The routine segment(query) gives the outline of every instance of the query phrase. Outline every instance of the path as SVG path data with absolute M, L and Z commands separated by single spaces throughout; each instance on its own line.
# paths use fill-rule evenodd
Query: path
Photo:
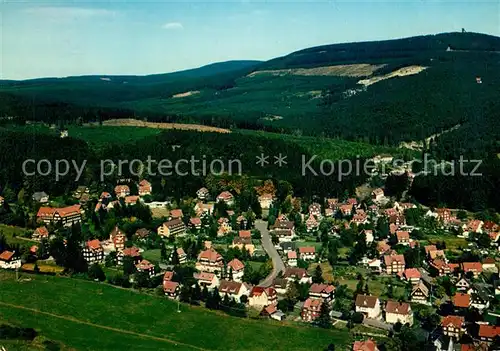
M 60 315 L 52 313 L 46 312 L 36 309 L 18 305 L 2 302 L 0 302 L 0 306 L 3 306 L 29 311 L 34 313 L 46 315 L 52 317 L 61 319 L 94 327 L 116 332 L 135 336 L 143 338 L 153 339 L 152 340 L 165 342 L 176 345 L 180 345 L 189 347 L 198 350 L 208 350 L 189 344 L 162 337 L 158 337 L 150 335 L 122 329 L 106 326 L 84 321 L 68 316 Z
M 262 220 L 256 220 L 255 227 L 261 232 L 262 240 L 262 245 L 264 249 L 272 260 L 273 265 L 273 269 L 269 276 L 267 277 L 259 283 L 259 286 L 263 286 L 266 287 L 271 286 L 274 280 L 280 272 L 285 272 L 285 266 L 280 256 L 277 251 L 272 242 L 271 237 L 267 228 L 267 222 Z

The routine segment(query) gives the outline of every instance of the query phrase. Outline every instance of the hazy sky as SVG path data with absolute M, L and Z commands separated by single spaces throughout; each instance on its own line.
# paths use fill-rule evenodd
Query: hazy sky
M 254 59 L 265 60 L 304 48 L 328 43 L 395 38 L 423 34 L 433 34 L 441 32 L 460 31 L 462 27 L 469 31 L 500 35 L 500 0 L 486 1 L 465 0 L 457 1 L 431 0 L 373 1 L 205 1 L 95 1 L 3 1 L 0 5 L 0 36 L 1 40 L 0 75 L 3 79 L 21 79 L 37 77 L 97 74 L 143 74 L 167 72 L 204 65 L 213 62 L 237 59 Z

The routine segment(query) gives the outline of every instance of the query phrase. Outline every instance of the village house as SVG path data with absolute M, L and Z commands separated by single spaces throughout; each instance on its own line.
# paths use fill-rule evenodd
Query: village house
M 179 263 L 182 264 L 186 263 L 187 261 L 187 255 L 182 247 L 180 247 L 176 249 L 177 255 L 179 259 Z
M 463 225 L 462 228 L 463 229 L 462 236 L 466 238 L 468 238 L 470 233 L 482 233 L 482 227 L 484 223 L 483 221 L 479 220 L 470 220 L 468 223 Z
M 350 216 L 352 213 L 353 209 L 353 205 L 351 204 L 343 204 L 342 206 L 341 204 L 339 208 L 343 216 Z
M 441 322 L 442 329 L 444 335 L 453 338 L 459 339 L 461 335 L 465 332 L 465 324 L 464 317 L 454 315 L 450 315 L 443 318 Z
M 35 192 L 32 196 L 32 200 L 39 203 L 47 203 L 49 200 L 49 195 L 42 191 L 43 192 Z
M 103 261 L 104 259 L 104 251 L 101 244 L 99 240 L 95 239 L 93 240 L 87 241 L 82 251 L 84 259 L 88 264 L 99 263 Z
M 295 227 L 294 222 L 285 220 L 277 220 L 273 226 L 272 226 L 270 231 L 276 235 L 277 235 L 280 241 L 290 241 L 294 238 L 295 234 Z
M 237 248 L 242 251 L 244 249 L 248 251 L 251 256 L 253 256 L 255 250 L 255 246 L 250 238 L 243 238 L 238 236 L 233 239 L 231 246 L 231 248 Z
M 322 303 L 323 305 L 323 300 L 319 299 L 314 299 L 308 298 L 304 303 L 302 308 L 301 315 L 302 320 L 307 322 L 311 322 L 315 320 L 319 317 L 321 308 Z
M 409 303 L 392 301 L 387 301 L 385 308 L 385 321 L 390 324 L 395 324 L 399 322 L 404 325 L 406 324 L 413 325 L 413 313 Z
M 438 208 L 437 210 L 436 208 L 437 219 L 443 223 L 446 224 L 451 221 L 451 210 L 447 208 Z
M 208 189 L 204 187 L 203 187 L 198 190 L 197 190 L 196 194 L 198 199 L 201 200 L 207 200 L 209 198 L 210 194 Z
M 116 251 L 120 251 L 124 249 L 125 247 L 125 243 L 127 239 L 126 235 L 116 226 L 115 226 L 113 230 L 110 233 L 110 235 L 108 241 L 113 244 L 115 252 Z
M 368 261 L 367 264 L 368 267 L 372 273 L 380 274 L 382 271 L 382 262 L 380 259 L 376 258 L 375 258 Z
M 292 267 L 296 267 L 297 265 L 297 253 L 294 251 L 289 251 L 287 254 L 287 264 Z
M 288 254 L 288 252 L 297 250 L 296 249 L 296 245 L 295 242 L 287 241 L 283 242 L 280 242 L 278 248 L 278 249 L 283 251 L 284 254 Z
M 258 197 L 258 200 L 262 209 L 269 209 L 273 203 L 274 197 L 272 194 L 266 193 Z
M 169 211 L 169 218 L 170 220 L 175 219 L 182 219 L 183 217 L 183 211 L 180 209 L 173 209 Z
M 123 265 L 123 259 L 126 257 L 131 257 L 133 260 L 134 264 L 135 264 L 139 263 L 142 259 L 142 257 L 140 251 L 137 247 L 131 247 L 127 248 L 124 248 L 123 251 L 118 251 L 117 256 L 117 264 L 121 265 L 122 263 Z
M 264 308 L 261 313 L 262 316 L 268 316 L 273 319 L 279 321 L 283 321 L 285 318 L 285 314 L 281 311 L 277 309 L 277 305 L 271 304 Z
M 474 278 L 477 278 L 482 272 L 482 264 L 479 262 L 462 262 L 461 265 L 461 267 L 464 273 L 467 274 L 468 272 L 472 272 L 474 276 Z
M 498 272 L 498 270 L 495 259 L 491 257 L 486 257 L 482 262 L 482 269 L 483 271 Z
M 410 209 L 416 208 L 417 207 L 415 204 L 407 202 L 395 202 L 394 207 L 398 212 L 403 213 L 407 210 Z
M 313 246 L 309 247 L 299 247 L 299 258 L 306 261 L 315 260 L 316 258 L 315 247 Z
M 194 273 L 194 278 L 197 282 L 200 287 L 202 288 L 206 286 L 208 290 L 212 290 L 217 287 L 218 288 L 220 284 L 220 283 L 219 279 L 215 273 L 203 272 L 199 272 L 201 273 Z
M 206 204 L 202 202 L 197 202 L 197 203 L 194 208 L 194 210 L 197 216 L 201 217 L 208 216 L 212 215 L 214 211 L 214 204 L 212 203 L 208 203 Z
M 307 219 L 305 223 L 307 232 L 312 232 L 318 230 L 319 226 L 319 223 L 313 215 L 310 215 L 308 219 Z
M 219 275 L 221 274 L 224 266 L 223 258 L 215 249 L 211 248 L 200 252 L 196 265 L 196 269 L 203 272 L 217 273 Z
M 355 351 L 379 351 L 376 342 L 370 339 L 369 339 L 365 341 L 356 341 L 354 342 L 352 350 Z
M 168 281 L 163 281 L 163 289 L 166 296 L 171 299 L 175 299 L 179 296 L 180 290 L 180 286 L 178 282 Z
M 233 298 L 237 303 L 241 302 L 241 297 L 244 295 L 248 297 L 250 292 L 250 286 L 247 284 L 233 281 L 221 280 L 219 287 L 219 293 L 222 299 L 227 294 L 229 298 Z
M 316 284 L 312 284 L 309 290 L 309 297 L 313 299 L 321 299 L 325 302 L 331 304 L 334 300 L 335 286 L 327 284 L 320 284 L 314 283 Z
M 471 298 L 469 294 L 465 293 L 457 293 L 452 297 L 452 301 L 453 305 L 456 309 L 468 309 L 471 305 Z
M 115 196 L 118 198 L 124 198 L 129 195 L 130 195 L 130 189 L 128 185 L 118 185 L 114 188 Z
M 492 343 L 495 339 L 496 337 L 500 336 L 500 326 L 494 326 L 485 324 L 481 324 L 479 327 L 478 335 L 479 339 L 480 340 L 487 343 Z
M 368 219 L 368 215 L 362 210 L 357 210 L 353 217 L 351 222 L 358 224 L 356 225 L 366 224 L 369 222 Z
M 233 230 L 232 229 L 229 219 L 224 217 L 222 217 L 218 219 L 218 227 L 217 236 L 219 237 L 224 236 Z
M 430 260 L 432 261 L 437 259 L 441 259 L 445 261 L 445 262 L 449 262 L 448 261 L 445 254 L 444 250 L 432 250 L 434 251 L 430 251 L 428 257 L 429 255 Z
M 150 231 L 148 229 L 144 228 L 140 228 L 135 232 L 135 236 L 138 240 L 143 241 L 150 235 Z
M 138 272 L 144 272 L 148 274 L 151 278 L 155 273 L 155 266 L 147 260 L 144 259 L 137 264 L 136 263 L 136 268 Z
M 387 253 L 391 250 L 391 246 L 387 243 L 387 240 L 383 240 L 378 242 L 377 243 L 377 250 L 379 254 L 379 255 L 383 255 Z
M 277 304 L 278 300 L 277 297 L 277 293 L 275 289 L 271 287 L 264 288 L 266 287 L 255 286 L 251 290 L 249 297 L 249 305 L 256 308 L 261 309 L 272 304 Z
M 201 218 L 197 217 L 191 217 L 189 221 L 189 226 L 194 229 L 199 230 L 201 229 L 202 225 L 202 223 Z
M 363 232 L 365 236 L 365 240 L 368 245 L 372 243 L 374 240 L 373 230 L 369 229 L 365 229 Z
M 409 232 L 407 231 L 398 231 L 396 232 L 397 242 L 398 244 L 408 246 L 410 243 L 410 239 Z
M 459 280 L 455 283 L 455 288 L 456 286 L 457 291 L 462 292 L 467 292 L 471 286 L 471 282 L 464 276 L 462 275 Z
M 308 210 L 309 215 L 311 216 L 311 215 L 319 219 L 321 218 L 321 205 L 318 203 L 311 203 L 313 204 L 309 205 Z
M 236 258 L 232 259 L 227 265 L 227 270 L 228 274 L 231 274 L 233 276 L 229 275 L 229 278 L 237 282 L 241 282 L 244 274 L 245 264 Z
M 370 296 L 366 295 L 358 294 L 355 301 L 355 311 L 363 314 L 367 318 L 378 319 L 381 315 L 381 307 L 379 298 L 375 296 Z
M 451 264 L 447 263 L 442 259 L 435 259 L 430 262 L 430 266 L 437 271 L 437 275 L 439 276 L 443 276 L 448 275 L 457 271 L 458 271 L 459 265 L 457 264 Z
M 301 284 L 310 283 L 312 282 L 312 279 L 308 274 L 305 268 L 292 267 L 288 267 L 285 271 L 283 278 L 287 279 L 290 283 L 296 280 Z
M 41 207 L 40 208 L 37 214 L 37 220 L 42 222 L 46 224 L 59 223 L 66 227 L 70 227 L 74 224 L 80 223 L 82 219 L 82 212 L 81 205 L 78 204 L 61 208 Z
M 130 206 L 135 205 L 139 202 L 141 202 L 141 200 L 139 196 L 133 195 L 129 195 L 124 198 L 125 205 Z
M 234 196 L 228 191 L 224 191 L 218 195 L 216 199 L 217 202 L 223 202 L 230 206 L 234 204 Z
M 488 292 L 485 287 L 481 286 L 477 284 L 473 284 L 469 290 L 468 289 L 468 293 L 470 296 L 470 305 L 475 308 L 481 311 L 490 307 L 490 297 Z
M 427 304 L 429 297 L 429 290 L 425 284 L 421 281 L 418 284 L 414 285 L 411 294 L 411 302 L 425 304 Z
M 393 255 L 385 255 L 384 258 L 384 263 L 387 275 L 388 274 L 398 274 L 403 273 L 403 272 L 405 268 L 405 260 L 403 255 L 395 254 L 391 254 Z
M 410 282 L 413 284 L 418 284 L 421 278 L 421 273 L 415 268 L 409 268 L 404 270 L 402 275 L 405 280 Z
M 288 280 L 284 278 L 275 278 L 272 285 L 275 290 L 276 290 L 278 294 L 285 294 L 287 290 L 288 286 Z
M 152 191 L 152 187 L 151 183 L 144 179 L 139 182 L 138 191 L 139 196 L 144 196 L 151 195 Z
M 175 236 L 181 236 L 185 234 L 186 232 L 186 227 L 184 223 L 181 219 L 177 218 L 178 219 L 173 219 L 163 223 L 161 226 L 159 226 L 157 231 L 158 235 L 166 237 Z
M 1 253 L 0 254 L 0 268 L 7 269 L 16 269 L 20 268 L 22 264 L 21 259 L 17 256 L 15 252 L 6 250 Z
M 384 193 L 383 189 L 379 188 L 376 189 L 371 192 L 371 196 L 372 200 L 376 202 L 381 201 L 384 197 Z
M 39 241 L 40 241 L 43 239 L 47 239 L 49 238 L 49 234 L 48 229 L 44 226 L 36 228 L 32 235 L 32 240 Z

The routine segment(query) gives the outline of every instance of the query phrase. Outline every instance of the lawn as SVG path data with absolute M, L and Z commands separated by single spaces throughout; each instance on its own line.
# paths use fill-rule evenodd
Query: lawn
M 159 263 L 161 260 L 161 249 L 153 249 L 149 250 L 145 250 L 143 253 L 142 251 L 142 257 L 147 260 L 153 263 Z
M 3 233 L 6 239 L 9 244 L 18 244 L 24 246 L 30 247 L 37 244 L 36 242 L 23 237 L 26 233 L 26 229 L 20 227 L 10 226 L 4 224 L 0 224 L 0 233 Z
M 181 313 L 177 313 L 177 304 L 162 297 L 156 297 L 89 281 L 67 278 L 22 274 L 23 280 L 15 281 L 13 272 L 0 272 L 0 312 L 1 318 L 9 323 L 36 328 L 43 336 L 79 350 L 99 350 L 122 349 L 149 350 L 171 349 L 190 350 L 195 349 L 214 350 L 218 349 L 239 350 L 316 350 L 323 349 L 330 343 L 346 346 L 350 341 L 349 332 L 328 330 L 310 327 L 299 328 L 282 324 L 278 322 L 237 318 L 210 311 L 200 307 L 181 305 Z
M 444 241 L 446 245 L 446 249 L 450 250 L 454 250 L 463 249 L 467 247 L 468 243 L 466 239 L 457 237 L 452 235 L 427 235 L 426 238 L 427 238 L 427 242 L 432 243 L 434 243 Z

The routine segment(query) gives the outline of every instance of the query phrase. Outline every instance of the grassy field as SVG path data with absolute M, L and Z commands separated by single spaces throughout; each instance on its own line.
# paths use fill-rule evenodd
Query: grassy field
M 159 249 L 153 249 L 149 250 L 145 250 L 142 254 L 143 258 L 152 262 L 153 263 L 159 263 L 161 260 L 161 250 Z
M 463 249 L 467 247 L 468 243 L 466 239 L 457 237 L 456 236 L 448 235 L 444 236 L 440 235 L 432 236 L 434 235 L 427 235 L 427 240 L 421 242 L 424 244 L 430 243 L 434 243 L 444 241 L 446 245 L 446 249 L 452 250 L 456 250 L 460 248 Z
M 200 307 L 181 305 L 181 313 L 176 312 L 177 304 L 161 297 L 156 297 L 97 283 L 68 278 L 41 276 L 22 274 L 20 281 L 15 281 L 13 272 L 1 272 L 0 277 L 0 315 L 2 320 L 9 323 L 35 328 L 44 336 L 78 350 L 115 350 L 130 349 L 132 344 L 135 350 L 158 350 L 162 349 L 197 350 L 227 349 L 232 350 L 319 350 L 324 348 L 330 343 L 346 346 L 350 341 L 349 333 L 341 331 L 331 331 L 310 327 L 300 328 L 281 324 L 277 322 L 235 318 L 210 311 Z
M 6 224 L 0 224 L 0 233 L 3 233 L 7 240 L 8 244 L 18 244 L 24 246 L 30 247 L 37 244 L 36 242 L 23 237 L 26 232 L 26 229 L 18 227 L 5 225 Z

